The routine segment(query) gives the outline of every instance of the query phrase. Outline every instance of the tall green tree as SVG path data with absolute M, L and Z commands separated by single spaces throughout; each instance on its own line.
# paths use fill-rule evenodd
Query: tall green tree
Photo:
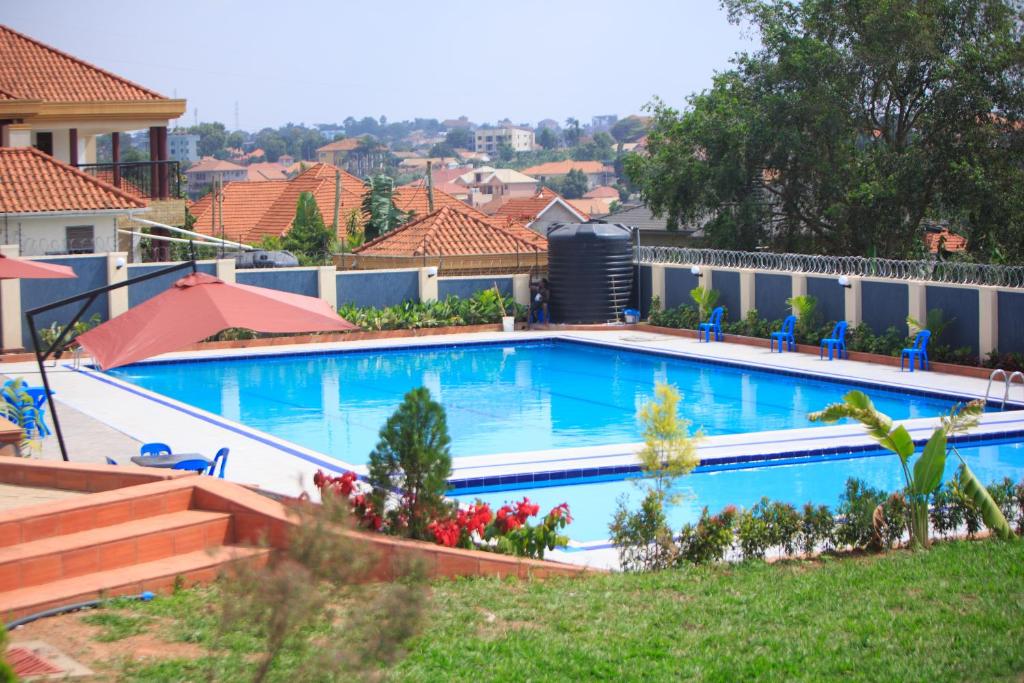
M 564 177 L 560 183 L 561 194 L 568 199 L 574 199 L 581 198 L 589 190 L 589 185 L 587 175 L 580 169 L 572 168 Z
M 922 219 L 940 217 L 959 221 L 972 249 L 982 257 L 1024 253 L 1024 214 L 1020 194 L 1009 189 L 1024 182 L 1024 53 L 1020 44 L 1021 14 L 1018 5 L 1000 0 L 722 0 L 732 20 L 755 28 L 763 40 L 760 51 L 736 55 L 734 68 L 716 75 L 709 89 L 691 97 L 684 112 L 655 100 L 647 156 L 629 155 L 624 168 L 654 212 L 667 216 L 671 229 L 683 222 L 709 219 L 704 231 L 713 246 L 746 249 L 763 246 L 781 250 L 902 257 L 919 253 Z
M 322 214 L 311 192 L 302 192 L 298 198 L 295 217 L 291 228 L 281 241 L 282 247 L 297 254 L 303 264 L 328 263 L 337 246 L 337 237 L 333 230 L 325 225 Z
M 407 222 L 411 215 L 396 208 L 392 200 L 394 189 L 394 181 L 386 175 L 369 176 L 364 182 L 367 191 L 364 196 L 362 205 L 363 213 L 369 217 L 364 229 L 364 240 L 369 241 Z
M 567 145 L 570 147 L 574 147 L 579 145 L 582 133 L 581 132 L 580 123 L 578 119 L 570 117 L 565 120 L 566 129 L 563 134 Z
M 449 130 L 445 136 L 445 142 L 453 148 L 469 149 L 472 150 L 475 146 L 475 138 L 472 130 L 467 127 L 456 127 Z
M 549 128 L 545 127 L 538 132 L 536 137 L 537 143 L 546 150 L 548 150 L 557 148 L 559 141 L 559 137 L 557 133 Z

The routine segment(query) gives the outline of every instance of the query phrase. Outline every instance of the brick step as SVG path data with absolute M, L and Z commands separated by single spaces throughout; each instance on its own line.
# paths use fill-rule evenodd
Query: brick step
M 101 598 L 138 594 L 144 591 L 163 593 L 171 592 L 179 580 L 187 586 L 214 581 L 221 571 L 236 563 L 246 563 L 257 566 L 265 564 L 270 557 L 271 549 L 224 545 L 125 567 L 60 580 L 41 585 L 0 592 L 0 622 L 9 622 L 15 619 L 49 609 Z
M 231 514 L 193 510 L 185 510 L 77 532 L 0 548 L 0 589 L 26 588 L 89 574 L 148 562 L 218 546 L 231 540 Z
M 104 492 L 0 512 L 0 548 L 132 521 L 190 509 L 193 492 L 186 482 L 160 481 Z

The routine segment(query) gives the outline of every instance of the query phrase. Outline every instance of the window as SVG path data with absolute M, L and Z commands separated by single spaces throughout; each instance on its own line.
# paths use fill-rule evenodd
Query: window
M 70 226 L 66 227 L 66 234 L 67 252 L 70 254 L 87 254 L 94 253 L 94 226 Z
M 36 135 L 36 139 L 35 148 L 53 157 L 53 136 L 52 132 L 38 132 Z

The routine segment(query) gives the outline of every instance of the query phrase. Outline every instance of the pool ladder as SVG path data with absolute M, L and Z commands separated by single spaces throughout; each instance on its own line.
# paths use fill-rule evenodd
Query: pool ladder
M 996 368 L 990 375 L 989 381 L 985 396 L 986 403 L 988 402 L 993 383 L 996 378 L 1001 376 L 1004 382 L 1004 393 L 1000 407 L 1001 410 L 1005 410 L 1005 406 L 1009 398 L 1009 392 L 1015 378 L 1019 378 L 1022 386 L 1024 386 L 1024 372 L 1019 371 L 1015 371 L 1007 375 L 1006 371 L 1000 368 Z

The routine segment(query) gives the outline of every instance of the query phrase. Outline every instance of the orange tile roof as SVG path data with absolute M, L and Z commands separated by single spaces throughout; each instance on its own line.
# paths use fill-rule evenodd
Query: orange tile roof
M 229 239 L 254 244 L 266 236 L 282 236 L 291 228 L 299 195 L 303 192 L 311 192 L 327 224 L 332 223 L 335 194 L 335 173 L 340 171 L 341 180 L 340 221 L 353 209 L 360 209 L 364 190 L 363 181 L 331 165 L 317 163 L 290 180 L 270 180 L 262 182 L 233 182 L 225 185 L 223 207 L 225 233 Z M 213 219 L 212 198 L 208 195 L 195 203 L 191 213 L 197 217 L 196 232 L 220 236 L 219 211 L 215 227 L 210 224 Z
M 126 210 L 144 208 L 146 203 L 98 179 L 92 177 L 33 148 L 0 148 L 0 211 L 7 213 L 38 213 L 64 211 Z
M 354 251 L 361 254 L 399 256 L 505 254 L 525 252 L 541 252 L 547 250 L 547 239 L 518 224 L 512 224 L 501 227 L 482 219 L 468 211 L 452 206 L 446 206 L 422 218 L 399 227 L 363 245 Z
M 520 171 L 526 175 L 535 176 L 539 175 L 554 176 L 568 174 L 570 170 L 577 169 L 582 171 L 587 174 L 604 173 L 607 169 L 606 165 L 599 161 L 583 161 L 565 160 L 567 161 L 550 162 L 527 168 Z
M 262 162 L 251 164 L 245 167 L 248 174 L 248 180 L 251 182 L 260 182 L 270 180 L 287 180 L 288 176 L 288 167 L 282 165 L 276 162 Z
M 534 196 L 513 198 L 501 205 L 494 214 L 497 217 L 503 217 L 513 219 L 528 224 L 536 220 L 540 213 L 556 199 L 565 200 L 559 194 L 543 186 Z M 580 218 L 585 220 L 586 216 L 581 214 Z M 580 212 L 574 207 L 570 207 L 575 211 Z
M 334 141 L 323 146 L 317 149 L 318 152 L 337 151 L 351 151 L 357 148 L 362 141 L 360 138 L 346 138 Z
M 619 192 L 615 188 L 608 186 L 598 186 L 584 194 L 583 197 L 587 199 L 606 198 L 615 199 L 619 199 Z
M 108 184 L 117 187 L 124 192 L 141 200 L 145 200 L 148 196 L 148 192 L 123 176 L 121 177 L 119 186 L 114 184 L 113 171 L 110 169 L 100 168 L 92 171 L 88 174 Z
M 423 180 L 412 183 L 395 188 L 392 201 L 398 210 L 414 212 L 414 219 L 429 214 L 429 204 L 426 190 Z M 433 191 L 434 197 L 434 211 L 445 206 L 451 206 L 458 209 L 464 209 L 482 220 L 489 220 L 488 216 L 435 186 Z
M 574 209 L 588 218 L 592 216 L 607 213 L 611 201 L 606 198 L 581 198 L 583 199 L 564 200 Z
M 157 93 L 46 45 L 0 24 L 0 89 L 12 99 L 40 100 L 48 102 L 70 102 L 148 100 L 166 99 Z
M 941 242 L 944 250 L 948 252 L 959 252 L 966 251 L 967 247 L 967 240 L 962 236 L 951 232 L 946 228 L 936 231 L 926 231 L 924 235 L 924 241 L 926 247 L 930 253 L 937 253 Z

